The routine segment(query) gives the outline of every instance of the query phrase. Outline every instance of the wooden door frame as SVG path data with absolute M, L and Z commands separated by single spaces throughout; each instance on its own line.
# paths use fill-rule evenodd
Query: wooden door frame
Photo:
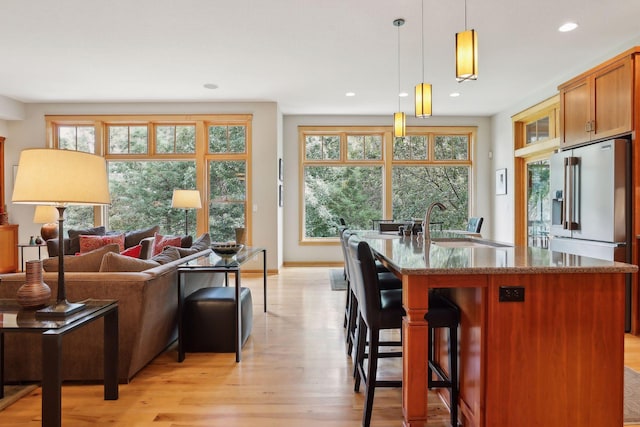
M 527 215 L 527 164 L 533 161 L 542 160 L 549 157 L 559 146 L 560 142 L 559 121 L 559 115 L 560 99 L 558 93 L 552 97 L 547 99 L 512 116 L 514 153 L 514 245 L 528 246 L 527 235 L 528 226 Z M 550 117 L 549 130 L 549 138 L 535 143 L 525 144 L 525 125 L 546 116 Z

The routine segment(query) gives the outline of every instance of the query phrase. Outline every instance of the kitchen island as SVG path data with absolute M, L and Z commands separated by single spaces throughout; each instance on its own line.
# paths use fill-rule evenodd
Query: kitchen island
M 459 414 L 461 425 L 479 427 L 579 426 L 620 427 L 623 423 L 623 382 L 625 274 L 637 272 L 637 266 L 578 256 L 536 248 L 510 246 L 475 238 L 453 239 L 449 236 L 432 233 L 432 242 L 410 237 L 384 235 L 374 232 L 360 232 L 360 237 L 370 245 L 379 259 L 403 279 L 403 303 L 406 313 L 403 324 L 403 414 L 405 427 L 425 426 L 427 415 L 427 324 L 424 317 L 428 309 L 429 290 L 436 289 L 450 297 L 461 309 L 460 342 L 460 387 Z M 446 371 L 446 337 L 437 337 L 436 355 Z

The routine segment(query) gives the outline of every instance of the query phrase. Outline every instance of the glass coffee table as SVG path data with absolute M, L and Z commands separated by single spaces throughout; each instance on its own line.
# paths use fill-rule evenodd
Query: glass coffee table
M 62 343 L 62 337 L 68 333 L 80 328 L 100 318 L 104 318 L 104 400 L 118 400 L 118 305 L 116 300 L 98 300 L 90 299 L 83 301 L 85 308 L 65 318 L 36 318 L 34 310 L 23 310 L 15 300 L 5 299 L 0 299 L 0 361 L 4 362 L 4 335 L 10 333 L 41 333 L 43 358 L 42 363 L 42 427 L 61 427 Z M 4 365 L 0 362 L 0 398 L 4 397 Z
M 262 252 L 263 256 L 263 276 L 264 312 L 267 312 L 267 270 L 266 249 L 258 247 L 250 247 L 246 246 L 236 254 L 232 256 L 221 256 L 213 252 L 206 256 L 199 257 L 186 262 L 178 266 L 178 362 L 182 362 L 185 356 L 183 338 L 183 323 L 184 275 L 189 274 L 212 272 L 219 272 L 225 274 L 225 286 L 229 285 L 228 276 L 232 272 L 235 277 L 235 283 L 236 319 L 235 325 L 236 339 L 236 362 L 240 362 L 241 358 L 241 304 L 237 303 L 240 301 L 241 277 L 241 266 Z

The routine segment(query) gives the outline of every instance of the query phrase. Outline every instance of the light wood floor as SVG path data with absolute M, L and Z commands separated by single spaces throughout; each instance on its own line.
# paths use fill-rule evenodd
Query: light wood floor
M 120 398 L 116 401 L 102 401 L 102 385 L 63 385 L 63 427 L 97 426 L 158 427 L 219 426 L 303 427 L 355 427 L 360 425 L 363 402 L 362 393 L 353 393 L 352 364 L 345 352 L 342 322 L 345 293 L 330 290 L 327 268 L 284 268 L 278 276 L 269 276 L 269 313 L 262 313 L 262 277 L 243 277 L 243 284 L 252 288 L 254 311 L 253 332 L 244 348 L 243 361 L 236 365 L 233 354 L 188 353 L 183 364 L 176 363 L 176 349 L 171 349 L 157 358 L 137 375 L 130 384 L 120 385 Z M 4 426 L 40 426 L 41 388 L 0 413 L 0 424 Z M 401 392 L 396 389 L 377 389 L 371 427 L 401 426 Z M 626 365 L 640 372 L 640 338 L 628 336 L 626 340 Z M 435 397 L 429 427 L 448 426 L 448 414 L 443 411 L 440 403 Z M 389 377 L 400 374 L 399 364 L 385 365 L 382 375 Z

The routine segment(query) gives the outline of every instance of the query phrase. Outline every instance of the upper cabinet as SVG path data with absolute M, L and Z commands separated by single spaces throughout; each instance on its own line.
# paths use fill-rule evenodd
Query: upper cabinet
M 562 147 L 566 147 L 631 132 L 633 128 L 632 114 L 633 100 L 633 54 L 628 53 L 591 70 L 559 86 L 560 98 L 560 143 Z

